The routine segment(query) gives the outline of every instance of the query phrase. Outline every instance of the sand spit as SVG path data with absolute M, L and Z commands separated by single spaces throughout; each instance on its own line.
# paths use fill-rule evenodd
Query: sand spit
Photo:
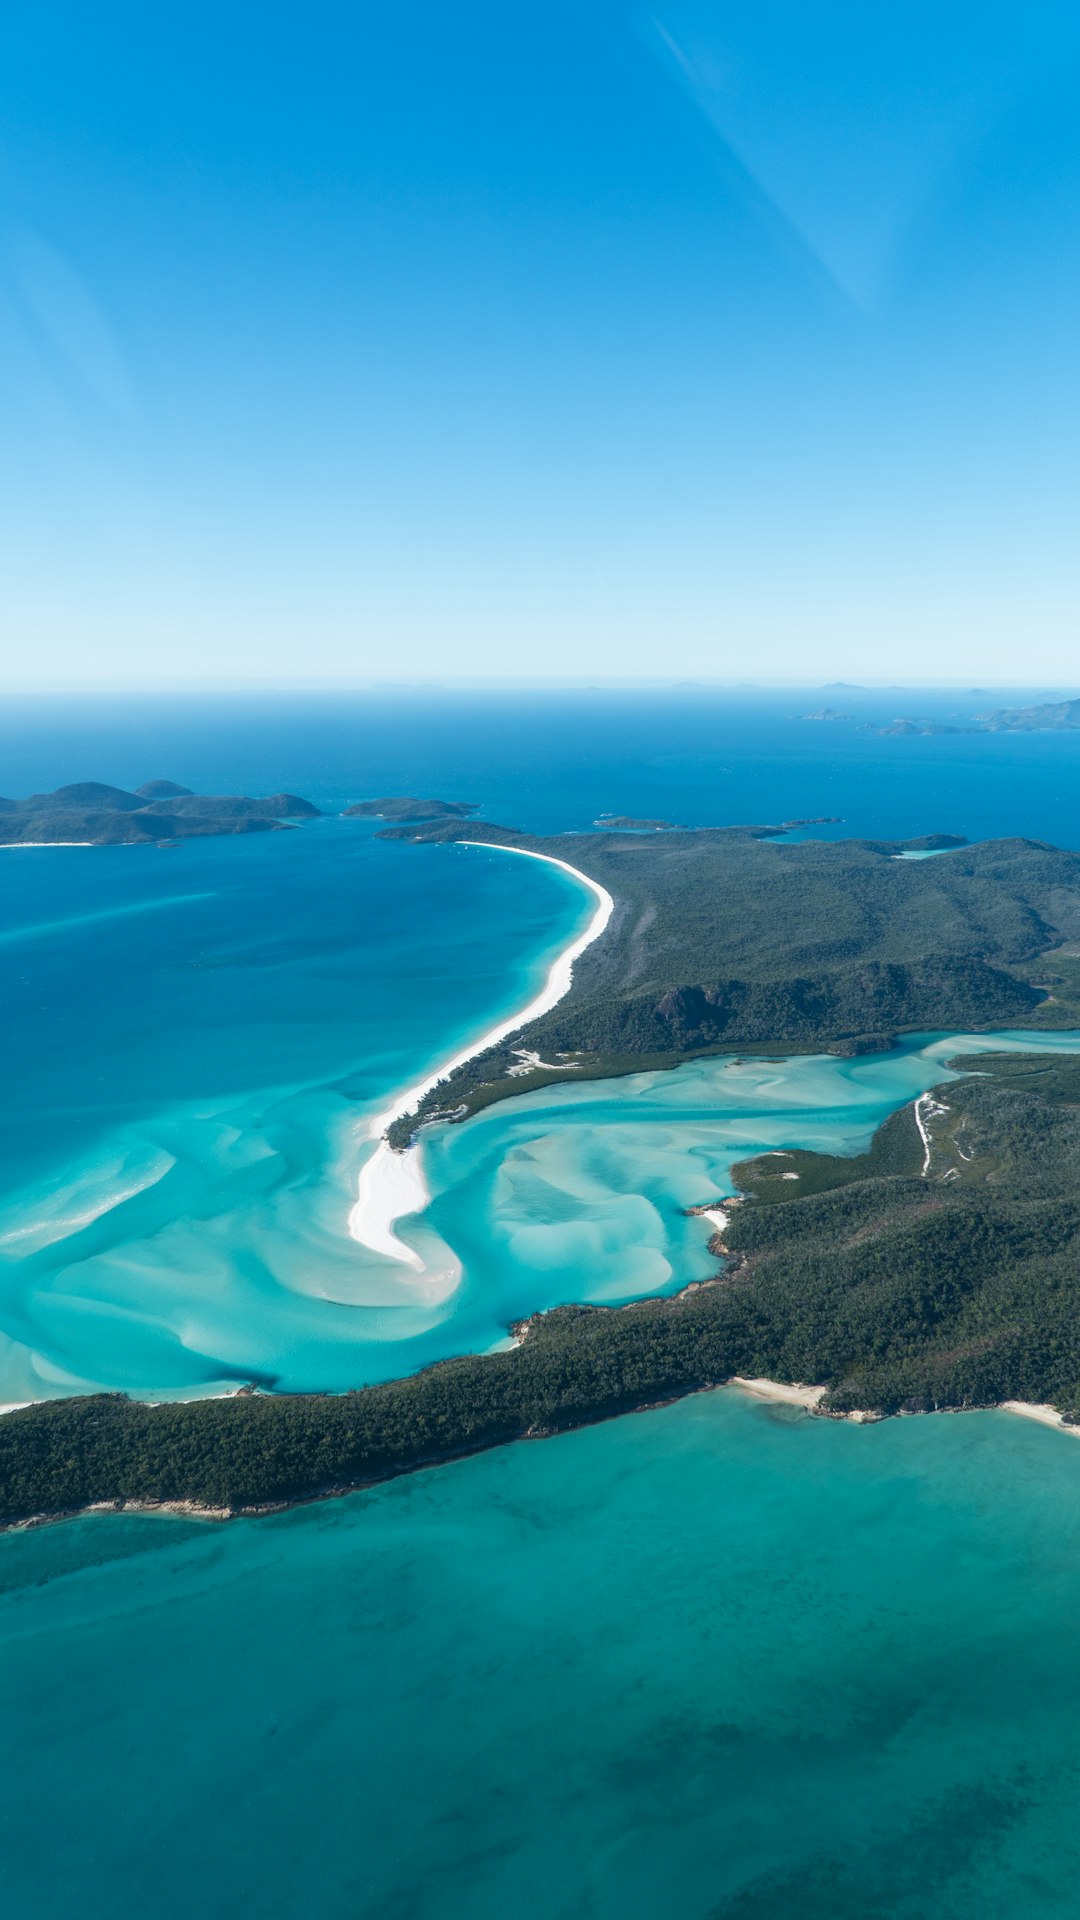
M 615 905 L 612 896 L 597 882 L 567 862 L 527 849 L 474 841 L 458 843 L 543 861 L 571 875 L 595 896 L 597 906 L 587 926 L 553 961 L 542 989 L 526 1006 L 497 1024 L 423 1080 L 399 1095 L 391 1106 L 371 1118 L 363 1137 L 378 1143 L 360 1173 L 357 1199 L 349 1215 L 349 1233 L 355 1241 L 382 1255 L 409 1266 L 419 1275 L 425 1274 L 425 1262 L 393 1232 L 397 1220 L 423 1210 L 429 1199 L 418 1143 L 399 1153 L 390 1148 L 383 1137 L 391 1123 L 414 1112 L 423 1097 L 457 1069 L 554 1007 L 570 989 L 575 960 L 605 931 Z M 449 1276 L 444 1272 L 431 1278 L 443 1289 Z

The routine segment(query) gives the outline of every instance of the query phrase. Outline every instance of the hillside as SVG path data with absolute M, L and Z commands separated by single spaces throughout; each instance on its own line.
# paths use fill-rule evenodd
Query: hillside
M 151 780 L 132 792 L 97 782 L 80 782 L 18 800 L 0 798 L 0 844 L 131 844 L 199 836 L 270 831 L 291 820 L 318 816 L 318 808 L 287 792 L 261 798 L 242 796 L 200 796 L 168 780 Z
M 543 840 L 475 822 L 386 832 L 410 840 L 498 840 L 563 859 L 604 884 L 617 902 L 608 931 L 577 963 L 571 992 L 551 1013 L 513 1036 L 512 1046 L 535 1049 L 548 1068 L 509 1078 L 516 1059 L 507 1046 L 478 1057 L 423 1103 L 422 1119 L 548 1083 L 568 1071 L 593 1077 L 667 1065 L 695 1053 L 756 1048 L 857 1052 L 884 1046 L 900 1031 L 1004 1025 L 1068 1025 L 1080 1020 L 1078 965 L 1068 953 L 1047 959 L 1080 929 L 1080 856 L 1022 838 L 957 847 L 933 859 L 907 860 L 895 856 L 954 840 L 943 834 L 904 844 L 860 840 L 785 842 L 767 838 L 770 829 L 729 829 L 644 836 L 608 832 Z M 403 1145 L 411 1127 L 398 1122 L 393 1143 Z

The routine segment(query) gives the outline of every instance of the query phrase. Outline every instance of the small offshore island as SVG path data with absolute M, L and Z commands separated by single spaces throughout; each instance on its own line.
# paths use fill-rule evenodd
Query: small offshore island
M 318 817 L 319 809 L 295 795 L 282 792 L 262 799 L 243 796 L 201 796 L 172 781 L 150 780 L 132 792 L 99 782 L 82 782 L 19 800 L 0 798 L 0 845 L 109 845 L 165 842 L 185 838 L 279 830 L 294 820 Z
M 399 1127 L 401 1147 L 418 1128 L 556 1080 L 627 1073 L 711 1054 L 869 1051 L 912 1029 L 1030 1027 L 1033 1053 L 992 1053 L 950 1063 L 964 1075 L 890 1116 L 866 1153 L 847 1158 L 792 1150 L 743 1162 L 713 1248 L 719 1271 L 677 1295 L 613 1307 L 560 1306 L 520 1324 L 512 1349 L 445 1360 L 413 1376 L 339 1395 L 243 1392 L 231 1398 L 147 1406 L 110 1393 L 37 1404 L 0 1419 L 0 1515 L 7 1525 L 111 1503 L 177 1503 L 219 1514 L 265 1511 L 513 1440 L 567 1429 L 737 1379 L 778 1381 L 836 1417 L 1038 1402 L 1072 1422 L 1080 1413 L 1080 1059 L 1037 1053 L 1038 1030 L 1080 1028 L 1080 855 L 1020 838 L 969 846 L 944 833 L 909 842 L 778 842 L 775 827 L 531 838 L 462 817 L 383 830 L 405 840 L 471 840 L 567 862 L 613 896 L 615 910 L 556 1007 L 431 1090 Z M 926 861 L 897 858 L 920 849 L 947 855 Z

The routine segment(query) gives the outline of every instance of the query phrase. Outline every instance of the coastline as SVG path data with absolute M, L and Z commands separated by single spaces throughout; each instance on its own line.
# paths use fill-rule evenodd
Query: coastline
M 614 909 L 614 898 L 601 884 L 567 862 L 529 849 L 471 840 L 456 843 L 462 846 L 475 846 L 538 860 L 561 869 L 582 884 L 598 902 L 586 929 L 554 958 L 541 991 L 524 1007 L 500 1021 L 418 1083 L 398 1095 L 390 1106 L 371 1118 L 363 1137 L 378 1144 L 359 1175 L 357 1198 L 348 1216 L 348 1232 L 354 1241 L 412 1268 L 418 1276 L 426 1274 L 424 1259 L 397 1236 L 393 1229 L 399 1219 L 423 1210 L 429 1199 L 418 1142 L 398 1153 L 382 1138 L 390 1124 L 410 1114 L 428 1092 L 463 1065 L 554 1007 L 570 989 L 574 962 L 604 933 Z M 443 1271 L 429 1279 L 428 1285 L 456 1284 L 456 1276 Z
M 352 1480 L 285 1497 L 236 1506 L 201 1504 L 195 1499 L 122 1497 L 95 1500 L 77 1507 L 0 1520 L 0 1534 L 34 1529 L 93 1514 L 162 1514 L 217 1523 L 240 1519 L 259 1519 L 358 1493 L 396 1479 L 454 1464 L 501 1447 L 543 1440 L 672 1405 L 700 1394 L 735 1390 L 750 1399 L 798 1408 L 807 1416 L 855 1425 L 876 1425 L 893 1418 L 925 1418 L 1001 1411 L 1080 1438 L 1080 1424 L 1071 1424 L 1049 1404 L 1008 1401 L 987 1405 L 889 1414 L 870 1409 L 834 1413 L 820 1407 L 828 1387 L 771 1381 L 767 1378 L 733 1376 L 726 1380 L 698 1385 L 612 1412 L 602 1412 L 561 1427 L 539 1428 L 506 1439 L 452 1448 Z M 521 1326 L 521 1337 L 527 1337 L 529 1322 Z

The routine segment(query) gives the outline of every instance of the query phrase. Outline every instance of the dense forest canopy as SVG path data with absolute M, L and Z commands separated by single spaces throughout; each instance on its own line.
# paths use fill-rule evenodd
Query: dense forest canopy
M 1080 966 L 1067 944 L 1080 930 L 1080 855 L 1024 838 L 953 847 L 933 858 L 909 861 L 896 855 L 953 839 L 945 834 L 905 843 L 770 840 L 769 829 L 725 829 L 646 835 L 611 832 L 540 839 L 473 821 L 388 834 L 402 839 L 495 840 L 566 860 L 606 886 L 617 903 L 607 932 L 576 964 L 571 991 L 550 1013 L 513 1036 L 513 1045 L 533 1049 L 551 1066 L 529 1075 L 509 1075 L 516 1059 L 506 1046 L 476 1058 L 424 1102 L 421 1118 L 463 1110 L 549 1082 L 570 1071 L 594 1077 L 672 1064 L 690 1054 L 753 1047 L 853 1052 L 886 1045 L 898 1031 L 1080 1023 Z M 413 1128 L 408 1120 L 395 1128 L 393 1144 L 403 1145 Z

